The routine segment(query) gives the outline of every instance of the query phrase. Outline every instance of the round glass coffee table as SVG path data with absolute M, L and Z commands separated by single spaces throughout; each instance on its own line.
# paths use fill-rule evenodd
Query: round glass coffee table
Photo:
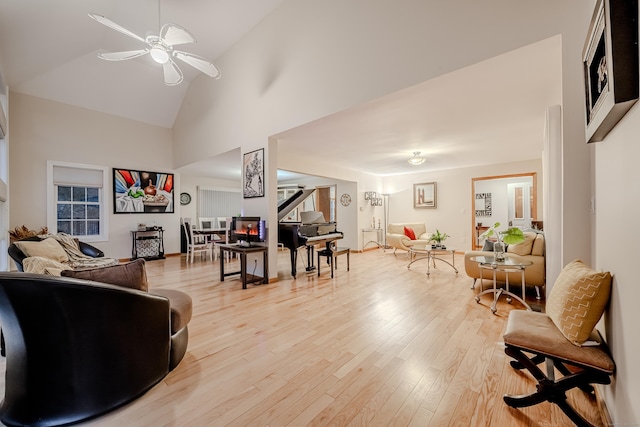
M 480 303 L 480 298 L 483 294 L 494 293 L 494 299 L 490 309 L 495 314 L 497 310 L 496 306 L 499 298 L 503 294 L 507 296 L 507 302 L 510 303 L 513 298 L 518 300 L 525 306 L 527 310 L 531 310 L 530 306 L 525 301 L 525 269 L 533 264 L 533 261 L 523 260 L 515 256 L 506 255 L 504 261 L 497 261 L 494 256 L 475 256 L 470 258 L 470 261 L 477 262 L 480 269 L 481 283 L 483 279 L 483 271 L 488 270 L 492 271 L 493 284 L 493 288 L 488 289 L 481 292 L 475 297 L 476 302 Z M 521 297 L 509 291 L 509 273 L 521 273 L 522 298 Z M 503 271 L 505 274 L 505 288 L 497 288 L 496 271 Z
M 433 248 L 431 245 L 414 245 L 409 247 L 409 254 L 410 262 L 406 268 L 410 269 L 413 263 L 422 260 L 427 260 L 427 276 L 430 276 L 431 263 L 434 269 L 436 266 L 435 261 L 438 260 L 447 264 L 452 267 L 456 274 L 460 273 L 455 266 L 455 249 L 446 248 L 448 249 Z M 452 254 L 452 263 L 446 260 L 437 256 L 438 255 L 447 255 Z

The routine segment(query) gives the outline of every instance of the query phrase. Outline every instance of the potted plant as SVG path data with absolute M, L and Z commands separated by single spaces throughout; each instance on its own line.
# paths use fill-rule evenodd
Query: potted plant
M 432 234 L 430 241 L 435 242 L 435 245 L 433 245 L 434 250 L 435 249 L 446 249 L 446 248 L 443 243 L 449 237 L 451 237 L 449 235 L 445 233 L 441 233 L 438 229 L 436 229 L 436 233 Z
M 496 261 L 505 261 L 505 251 L 506 249 L 505 244 L 511 245 L 520 243 L 524 241 L 525 237 L 521 229 L 514 227 L 510 227 L 506 230 L 498 231 L 501 222 L 497 222 L 483 233 L 480 237 L 486 239 L 495 235 L 494 250 Z

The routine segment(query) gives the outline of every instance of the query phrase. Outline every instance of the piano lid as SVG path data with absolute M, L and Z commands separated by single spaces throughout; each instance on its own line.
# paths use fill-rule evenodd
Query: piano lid
M 294 195 L 282 201 L 278 206 L 278 221 L 280 221 L 301 204 L 312 194 L 315 192 L 315 188 L 313 189 L 309 189 L 301 190 L 297 191 Z

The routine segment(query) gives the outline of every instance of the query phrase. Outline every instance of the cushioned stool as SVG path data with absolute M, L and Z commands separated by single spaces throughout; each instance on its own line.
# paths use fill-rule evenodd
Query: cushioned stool
M 589 394 L 595 392 L 591 384 L 610 384 L 615 365 L 604 342 L 595 330 L 589 340 L 600 342 L 600 345 L 579 347 L 570 342 L 555 325 L 549 316 L 543 313 L 520 310 L 510 311 L 504 339 L 506 354 L 514 358 L 511 365 L 514 369 L 527 369 L 538 382 L 535 392 L 528 395 L 515 396 L 505 395 L 504 400 L 506 404 L 514 408 L 531 406 L 546 401 L 556 404 L 577 426 L 593 426 L 573 409 L 567 401 L 565 392 L 576 387 Z M 546 376 L 538 365 L 549 359 L 553 366 L 564 376 L 556 381 L 552 375 Z
M 331 247 L 326 249 L 318 251 L 318 277 L 321 273 L 320 268 L 321 264 L 320 260 L 322 256 L 327 258 L 327 263 L 330 264 L 331 272 L 331 278 L 335 277 L 334 276 L 334 263 L 337 269 L 337 257 L 340 255 L 347 254 L 347 272 L 350 268 L 349 256 L 350 258 L 350 248 L 342 247 Z

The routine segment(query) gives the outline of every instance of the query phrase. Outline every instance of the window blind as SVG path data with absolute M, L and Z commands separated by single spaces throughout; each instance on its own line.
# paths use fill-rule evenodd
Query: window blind
M 56 185 L 80 185 L 90 187 L 96 187 L 101 188 L 103 185 L 103 170 L 99 169 L 82 168 L 78 167 L 69 166 L 53 165 L 53 183 Z
M 197 187 L 198 198 L 197 199 L 198 217 L 202 218 L 221 217 L 231 217 L 239 215 L 241 208 L 241 194 L 239 190 L 238 191 L 201 187 Z

